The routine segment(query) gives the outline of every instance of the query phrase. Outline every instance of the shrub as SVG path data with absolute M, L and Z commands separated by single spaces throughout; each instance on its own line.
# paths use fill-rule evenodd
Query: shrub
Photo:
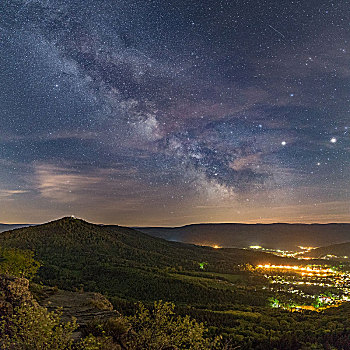
M 23 350 L 35 350 L 39 349 L 62 350 L 68 350 L 72 348 L 73 341 L 72 338 L 72 332 L 77 328 L 75 320 L 62 325 L 60 321 L 60 312 L 50 312 L 44 308 L 34 304 L 32 305 L 24 304 L 14 309 L 13 315 L 9 315 L 1 320 L 0 335 L 0 341 L 4 349 Z
M 171 303 L 159 301 L 154 303 L 153 311 L 149 311 L 142 303 L 138 303 L 138 309 L 135 315 L 128 318 L 133 328 L 133 333 L 128 343 L 129 348 L 135 350 L 147 349 L 151 350 L 172 349 L 188 349 L 195 350 L 214 349 L 219 346 L 219 340 L 218 338 L 213 341 L 205 338 L 206 329 L 203 324 L 196 321 L 188 316 L 183 317 L 179 316 L 175 316 L 174 309 L 175 305 Z
M 24 250 L 12 248 L 0 248 L 0 274 L 5 274 L 10 275 L 16 277 L 26 278 L 30 280 L 34 277 L 41 265 L 39 262 L 34 259 L 34 252 L 28 250 Z

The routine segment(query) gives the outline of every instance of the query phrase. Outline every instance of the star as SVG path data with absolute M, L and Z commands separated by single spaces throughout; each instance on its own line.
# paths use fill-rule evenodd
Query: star
M 94 215 L 99 221 L 137 225 L 176 225 L 213 220 L 272 220 L 273 207 L 286 208 L 278 212 L 279 220 L 298 221 L 297 212 L 304 211 L 303 205 L 319 200 L 322 205 L 317 213 L 308 207 L 304 217 L 315 221 L 336 218 L 347 221 L 345 210 L 335 216 L 327 204 L 331 198 L 342 203 L 337 208 L 349 208 L 350 194 L 338 191 L 350 182 L 350 138 L 347 58 L 350 40 L 348 25 L 349 4 L 345 1 L 333 1 L 332 11 L 325 17 L 325 6 L 311 2 L 306 12 L 302 1 L 260 1 L 258 9 L 243 0 L 238 8 L 235 1 L 199 1 L 191 3 L 181 0 L 174 6 L 171 0 L 150 1 L 147 7 L 140 1 L 83 1 L 55 0 L 0 1 L 0 64 L 4 73 L 0 75 L 0 135 L 1 189 L 12 189 L 22 184 L 28 192 L 5 197 L 9 205 L 1 220 L 28 222 L 44 220 L 41 208 L 48 208 L 44 218 L 55 217 L 67 207 L 83 216 Z M 96 215 L 86 205 L 87 201 L 96 203 Z M 248 207 L 237 214 L 242 199 Z M 288 190 L 294 194 L 287 199 L 283 192 Z M 17 214 L 29 211 L 25 218 Z

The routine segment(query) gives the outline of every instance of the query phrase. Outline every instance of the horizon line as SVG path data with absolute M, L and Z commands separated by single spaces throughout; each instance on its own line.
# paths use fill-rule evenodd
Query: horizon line
M 181 225 L 176 226 L 172 225 L 157 225 L 151 226 L 153 225 L 140 226 L 126 225 L 115 223 L 99 223 L 87 220 L 88 219 L 83 218 L 73 215 L 68 215 L 46 221 L 37 223 L 22 223 L 16 222 L 14 223 L 0 222 L 0 224 L 7 225 L 30 225 L 34 226 L 48 223 L 59 220 L 65 218 L 73 218 L 85 221 L 93 224 L 100 225 L 110 226 L 111 225 L 127 227 L 136 229 L 147 228 L 178 228 L 195 225 L 223 225 L 227 224 L 250 225 L 324 225 L 341 224 L 345 224 L 349 225 L 350 222 L 333 222 L 335 221 L 323 223 L 317 222 L 308 222 L 310 223 L 302 222 L 271 222 L 267 223 L 261 222 L 257 222 L 253 223 L 249 222 L 202 222 L 192 223 Z

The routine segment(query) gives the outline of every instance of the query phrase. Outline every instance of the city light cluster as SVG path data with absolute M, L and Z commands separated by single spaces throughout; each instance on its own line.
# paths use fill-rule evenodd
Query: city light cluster
M 303 266 L 295 265 L 275 265 L 267 263 L 256 266 L 256 270 L 261 271 L 270 283 L 269 289 L 277 295 L 270 301 L 271 308 L 279 308 L 291 311 L 316 311 L 318 312 L 330 307 L 337 307 L 346 302 L 350 302 L 350 271 L 344 269 L 340 270 L 333 267 L 318 265 Z
M 266 264 L 262 265 L 258 265 L 257 268 L 269 269 L 286 270 L 291 270 L 300 273 L 304 274 L 307 273 L 310 275 L 319 274 L 323 274 L 327 275 L 328 274 L 333 274 L 337 272 L 332 269 L 333 268 L 327 268 L 321 269 L 323 268 L 317 268 L 309 266 L 289 265 L 277 265 Z

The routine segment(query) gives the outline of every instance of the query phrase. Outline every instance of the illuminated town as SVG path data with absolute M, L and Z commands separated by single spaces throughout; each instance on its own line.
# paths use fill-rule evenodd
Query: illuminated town
M 342 265 L 338 266 L 312 265 L 305 266 L 301 265 L 281 265 L 263 264 L 256 266 L 255 271 L 262 274 L 268 279 L 269 283 L 268 287 L 263 287 L 264 289 L 269 288 L 276 296 L 270 300 L 271 307 L 286 309 L 292 311 L 301 311 L 305 310 L 320 311 L 330 307 L 336 307 L 345 302 L 350 301 L 350 272 L 345 270 Z
M 259 245 L 252 245 L 243 249 L 259 251 L 290 259 L 294 262 L 300 261 L 300 265 L 277 265 L 266 262 L 262 264 L 257 265 L 252 269 L 253 273 L 265 278 L 267 283 L 263 284 L 262 289 L 272 292 L 274 296 L 270 300 L 270 306 L 274 308 L 279 308 L 291 311 L 315 311 L 319 312 L 331 307 L 337 307 L 346 302 L 350 301 L 350 264 L 347 262 L 348 256 L 340 256 L 330 255 L 322 256 L 322 259 L 318 259 L 308 256 L 308 253 L 318 247 L 304 246 L 298 246 L 299 250 L 295 251 L 291 251 L 279 249 L 266 248 Z M 200 267 L 203 271 L 206 267 L 207 263 L 199 263 Z M 213 248 L 218 249 L 223 248 L 218 244 L 212 244 Z
M 252 245 L 248 247 L 250 248 L 245 248 L 243 249 L 248 249 L 261 251 L 270 253 L 278 256 L 287 257 L 291 257 L 304 260 L 308 260 L 311 258 L 307 257 L 307 253 L 313 249 L 317 248 L 315 247 L 309 247 L 299 246 L 297 247 L 301 250 L 295 251 L 291 251 L 278 249 L 266 248 L 263 247 L 258 245 Z
M 349 257 L 327 256 L 321 258 L 326 262 L 321 265 L 318 259 L 318 265 L 275 265 L 267 263 L 256 266 L 256 271 L 264 275 L 269 280 L 269 286 L 263 288 L 269 288 L 277 296 L 270 300 L 271 307 L 286 309 L 292 311 L 301 311 L 305 310 L 320 311 L 330 307 L 337 307 L 345 302 L 350 301 L 350 272 L 343 265 L 331 266 L 326 265 L 331 260 L 335 261 L 340 258 L 346 259 Z M 307 255 L 314 247 L 298 246 L 299 251 L 289 251 L 277 249 L 270 249 L 262 247 L 258 245 L 251 245 L 248 249 L 267 252 L 278 256 L 292 258 L 300 260 L 313 260 Z

